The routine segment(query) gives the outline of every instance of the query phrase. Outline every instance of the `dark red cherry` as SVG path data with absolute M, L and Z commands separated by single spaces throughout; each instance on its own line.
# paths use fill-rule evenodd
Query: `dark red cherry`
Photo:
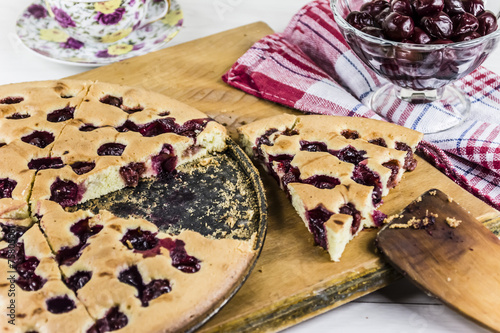
M 373 186 L 374 188 L 372 195 L 372 199 L 374 206 L 376 206 L 381 203 L 382 197 L 381 193 L 381 189 L 382 185 L 380 181 L 380 176 L 376 173 L 368 168 L 365 164 L 360 163 L 355 167 L 351 178 L 357 183 L 362 185 Z
M 497 30 L 498 26 L 497 19 L 495 15 L 490 11 L 486 11 L 477 17 L 479 26 L 477 30 L 478 33 L 484 36 L 489 34 Z
M 4 178 L 0 179 L 0 199 L 3 198 L 10 198 L 12 197 L 12 193 L 15 188 L 17 184 L 18 183 L 14 180 L 7 178 Z
M 374 224 L 377 226 L 381 226 L 383 225 L 383 221 L 387 218 L 387 215 L 378 210 L 374 210 L 372 215 L 373 221 L 374 219 Z
M 386 17 L 382 24 L 382 28 L 385 35 L 390 39 L 396 41 L 401 41 L 409 38 L 413 34 L 414 28 L 414 23 L 412 18 L 395 12 L 393 12 Z
M 79 203 L 82 197 L 82 193 L 80 193 L 79 189 L 77 184 L 69 180 L 65 181 L 58 178 L 50 187 L 51 195 L 50 200 L 58 203 L 62 206 L 65 207 L 73 206 Z
M 21 140 L 24 142 L 31 144 L 40 148 L 44 148 L 54 141 L 54 136 L 52 133 L 44 131 L 35 131 L 30 134 L 22 137 Z
M 340 207 L 339 212 L 341 214 L 351 215 L 353 217 L 353 221 L 351 227 L 351 234 L 355 234 L 357 232 L 361 225 L 361 215 L 360 213 L 351 202 Z
M 85 285 L 86 285 L 91 278 L 92 276 L 92 272 L 90 271 L 79 271 L 66 279 L 64 282 L 69 288 L 75 292 L 80 289 Z
M 376 17 L 379 13 L 386 9 L 390 8 L 390 5 L 388 1 L 384 0 L 372 0 L 372 1 L 365 3 L 360 7 L 360 11 L 362 12 L 366 12 L 372 16 L 372 17 Z
M 174 241 L 171 239 L 167 238 L 162 240 L 162 246 L 169 250 L 172 263 L 172 266 L 186 273 L 195 273 L 199 271 L 201 267 L 200 262 L 196 257 L 188 255 L 185 249 L 185 243 L 181 240 L 178 239 Z
M 342 161 L 356 165 L 367 158 L 366 155 L 366 151 L 362 150 L 358 150 L 353 147 L 349 145 L 349 146 L 346 147 L 338 151 L 332 151 L 331 153 L 335 156 Z
M 430 36 L 424 31 L 420 28 L 419 27 L 415 27 L 413 35 L 411 36 L 411 40 L 413 43 L 420 44 L 427 44 L 432 41 L 431 40 Z
M 370 35 L 376 37 L 384 39 L 385 37 L 385 36 L 382 29 L 377 27 L 365 27 L 361 29 L 361 31 Z
M 24 99 L 23 97 L 18 97 L 11 96 L 1 99 L 0 100 L 0 104 L 17 104 L 25 100 Z
M 75 107 L 66 106 L 65 108 L 52 111 L 51 113 L 47 114 L 47 121 L 52 122 L 62 122 L 71 119 L 73 119 L 74 115 Z
M 432 40 L 429 44 L 437 44 L 435 45 L 444 44 L 453 44 L 454 42 L 453 40 L 449 39 L 436 39 Z
M 77 161 L 79 162 L 74 162 L 71 166 L 72 169 L 76 174 L 81 175 L 87 173 L 91 171 L 95 168 L 96 165 L 95 162 L 83 162 Z
M 308 226 L 310 231 L 313 235 L 315 243 L 325 249 L 327 249 L 328 246 L 326 238 L 326 234 L 324 224 L 334 214 L 322 206 L 317 207 L 317 208 L 310 210 L 306 212 L 306 217 L 308 221 Z
M 17 243 L 18 239 L 26 232 L 28 228 L 26 227 L 12 225 L 8 225 L 1 223 L 0 224 L 0 228 L 2 232 L 3 236 L 1 238 L 0 236 L 0 240 L 5 240 L 10 243 L 13 244 L 13 243 Z
M 346 20 L 347 22 L 355 28 L 360 30 L 364 27 L 369 26 L 373 26 L 374 24 L 374 19 L 369 13 L 365 12 L 356 11 L 352 11 L 347 15 Z
M 391 175 L 388 180 L 387 185 L 388 188 L 392 188 L 396 186 L 397 184 L 396 179 L 399 172 L 400 168 L 399 162 L 397 160 L 394 160 L 381 164 L 385 167 L 391 170 Z
M 478 19 L 473 15 L 469 13 L 465 13 L 461 14 L 458 14 L 453 17 L 452 20 L 454 28 L 454 34 L 456 35 L 460 35 L 476 31 L 478 29 L 479 25 Z
M 10 265 L 14 264 L 14 268 L 18 275 L 16 283 L 22 290 L 29 291 L 35 291 L 41 289 L 46 282 L 46 280 L 36 274 L 35 271 L 40 262 L 36 257 L 27 257 L 25 254 L 23 242 L 18 242 L 13 248 L 9 247 L 0 250 L 0 258 L 6 259 L 10 260 Z
M 300 149 L 301 151 L 318 152 L 324 152 L 328 151 L 327 146 L 324 142 L 316 142 L 318 141 L 311 142 L 302 140 L 300 143 L 301 148 Z
M 140 179 L 146 170 L 146 167 L 144 163 L 138 162 L 136 163 L 131 163 L 127 165 L 120 168 L 119 172 L 121 176 L 124 181 L 126 186 L 133 186 L 133 187 L 137 186 Z
M 97 333 L 108 332 L 118 330 L 124 327 L 128 324 L 128 320 L 127 316 L 123 313 L 119 311 L 119 307 L 115 306 L 109 310 L 103 318 L 97 320 L 95 324 L 87 330 L 87 333 Z
M 99 156 L 121 156 L 126 146 L 126 145 L 118 143 L 107 143 L 105 144 L 104 144 L 98 148 L 97 152 Z
M 464 6 L 465 11 L 477 17 L 485 11 L 484 6 L 483 0 L 462 0 L 463 8 Z
M 164 144 L 159 154 L 152 157 L 152 166 L 154 171 L 159 175 L 167 175 L 172 173 L 175 169 L 177 165 L 177 157 L 174 153 L 173 148 L 170 144 Z
M 201 119 L 193 119 L 186 122 L 175 130 L 175 133 L 192 138 L 196 137 L 199 133 L 203 131 L 207 124 L 207 123 L 211 121 L 211 119 L 205 118 Z
M 380 26 L 382 26 L 383 23 L 388 15 L 392 13 L 392 12 L 390 8 L 385 8 L 387 9 L 382 10 L 374 19 L 376 23 Z
M 161 118 L 163 119 L 158 119 L 154 121 L 144 125 L 139 126 L 139 130 L 138 130 L 140 134 L 146 137 L 153 137 L 165 133 L 171 133 L 176 131 L 178 127 L 173 118 Z
M 127 131 L 137 132 L 140 130 L 139 126 L 133 122 L 129 120 L 126 120 L 123 124 L 115 128 L 118 132 L 129 132 Z
M 155 233 L 145 230 L 138 228 L 135 229 L 129 229 L 122 238 L 121 241 L 126 247 L 132 246 L 133 249 L 137 251 L 145 251 L 150 250 L 156 247 L 158 243 L 158 238 L 156 237 L 157 233 Z
M 142 111 L 144 108 L 140 106 L 133 107 L 129 107 L 122 105 L 121 107 L 123 111 L 129 114 L 131 114 Z
M 28 168 L 31 169 L 41 170 L 48 169 L 59 169 L 63 167 L 65 165 L 60 157 L 55 157 L 51 158 L 47 157 L 47 158 L 32 159 L 28 164 Z
M 106 104 L 111 105 L 116 107 L 120 107 L 122 105 L 123 101 L 124 100 L 120 97 L 113 96 L 109 95 L 106 95 L 100 99 L 100 102 Z
M 59 296 L 51 298 L 47 300 L 46 299 L 47 310 L 52 313 L 57 314 L 66 313 L 76 308 L 75 302 L 66 295 L 63 296 Z
M 323 189 L 330 189 L 334 188 L 338 185 L 340 184 L 340 180 L 334 177 L 329 176 L 325 175 L 315 175 L 301 181 L 303 182 L 303 183 L 312 185 L 318 188 Z
M 387 147 L 387 143 L 386 143 L 385 139 L 381 138 L 377 138 L 377 139 L 370 140 L 369 143 L 377 145 L 383 147 Z
M 413 8 L 410 2 L 410 0 L 392 0 L 391 3 L 391 9 L 393 12 L 397 12 L 403 15 L 408 16 L 412 16 L 413 14 Z
M 279 131 L 277 130 L 279 129 L 271 128 L 273 129 L 268 129 L 263 135 L 257 138 L 255 144 L 255 148 L 253 148 L 257 151 L 257 155 L 261 157 L 263 156 L 263 151 L 262 153 L 261 146 L 264 145 L 268 146 L 272 146 L 275 144 L 270 140 L 271 135 Z
M 86 218 L 81 220 L 74 224 L 70 227 L 70 231 L 79 238 L 79 242 L 76 246 L 70 247 L 62 247 L 56 255 L 57 262 L 61 265 L 71 265 L 81 256 L 81 251 L 87 246 L 87 242 L 90 237 L 95 235 L 102 230 L 103 226 L 98 224 L 91 226 L 90 227 L 89 223 L 90 218 Z
M 359 133 L 357 131 L 353 130 L 345 129 L 346 130 L 342 130 L 340 134 L 345 138 L 354 140 L 359 138 Z
M 120 282 L 128 284 L 136 288 L 138 292 L 137 296 L 141 301 L 142 307 L 148 306 L 150 301 L 162 295 L 171 291 L 170 284 L 168 280 L 153 280 L 145 286 L 141 275 L 138 270 L 137 266 L 132 266 L 127 269 L 121 272 L 120 273 L 118 278 Z
M 426 16 L 433 16 L 437 14 L 442 11 L 443 11 L 444 7 L 444 1 L 442 0 L 413 0 L 413 6 L 417 15 L 421 17 Z
M 6 119 L 18 120 L 19 119 L 25 119 L 30 117 L 30 115 L 28 114 L 15 113 L 11 115 L 6 117 Z
M 453 24 L 450 18 L 447 14 L 443 12 L 439 12 L 438 14 L 432 16 L 428 16 L 422 17 L 421 22 L 421 26 L 424 31 L 430 36 L 436 39 L 448 39 L 452 35 L 453 31 Z
M 83 126 L 79 127 L 79 130 L 85 132 L 89 132 L 94 130 L 98 128 L 98 127 L 92 124 L 84 124 Z
M 149 301 L 150 301 L 157 298 L 163 294 L 170 292 L 172 289 L 168 280 L 164 279 L 156 279 L 158 280 L 153 280 L 149 283 L 145 285 L 144 286 L 143 295 L 141 299 L 142 303 L 148 305 Z
M 462 0 L 444 0 L 444 7 L 443 11 L 449 15 L 451 17 L 458 14 L 465 13 L 465 11 Z
M 298 168 L 287 166 L 288 163 L 289 162 L 285 161 L 280 165 L 284 168 L 289 170 L 283 175 L 282 180 L 283 187 L 285 187 L 286 188 L 289 183 L 300 182 L 300 172 Z
M 414 155 L 412 149 L 406 144 L 402 142 L 396 142 L 395 147 L 396 150 L 406 151 L 407 153 L 406 157 L 405 158 L 405 162 L 403 168 L 408 171 L 411 171 L 415 169 L 417 165 L 417 161 L 414 157 Z
M 481 37 L 481 36 L 479 33 L 475 32 L 470 32 L 472 33 L 468 33 L 460 35 L 453 40 L 457 42 L 468 41 Z

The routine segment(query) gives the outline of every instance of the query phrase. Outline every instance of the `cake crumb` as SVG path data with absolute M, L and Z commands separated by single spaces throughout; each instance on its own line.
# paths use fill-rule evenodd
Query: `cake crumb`
M 449 203 L 452 203 L 454 201 L 452 197 L 448 196 L 447 199 Z
M 450 282 L 451 280 L 451 278 L 449 276 L 447 279 L 447 282 Z
M 422 200 L 422 197 L 420 196 L 414 201 L 419 202 L 423 201 Z
M 389 228 L 393 229 L 396 228 L 411 228 L 418 229 L 420 226 L 422 221 L 413 216 L 407 223 L 395 223 L 389 226 Z
M 396 214 L 386 217 L 383 221 L 383 224 L 388 224 L 394 220 L 395 219 L 402 217 L 402 215 Z
M 226 224 L 232 228 L 233 228 L 236 222 L 236 219 L 233 217 L 231 216 L 227 218 L 225 222 Z
M 398 223 L 396 223 L 389 226 L 390 229 L 405 229 L 410 227 L 410 225 L 408 224 Z
M 449 226 L 453 228 L 455 228 L 459 226 L 462 222 L 461 220 L 457 220 L 456 218 L 452 217 L 446 217 L 446 221 Z
M 437 193 L 437 191 L 435 190 L 431 191 L 428 193 L 433 196 L 435 196 Z
M 206 166 L 210 164 L 212 162 L 213 158 L 211 157 L 207 157 L 203 158 L 199 160 L 199 164 L 202 166 Z

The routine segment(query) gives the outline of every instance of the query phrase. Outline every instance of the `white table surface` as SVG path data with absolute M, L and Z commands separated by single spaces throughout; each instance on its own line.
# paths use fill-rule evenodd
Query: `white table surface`
M 382 332 L 386 333 L 459 332 L 486 332 L 486 331 L 420 291 L 405 280 L 400 280 L 392 285 L 295 326 L 286 330 L 290 333 L 333 332 Z M 293 14 L 309 1 L 307 0 L 178 0 L 184 12 L 184 24 L 182 30 L 167 46 L 171 46 L 257 21 L 265 21 L 275 32 L 283 31 Z M 60 64 L 49 61 L 30 52 L 17 40 L 14 27 L 19 14 L 30 4 L 32 0 L 0 0 L 0 65 L 0 84 L 40 80 L 57 79 L 86 71 L 92 68 Z M 485 62 L 484 66 L 500 74 L 500 50 L 498 50 Z

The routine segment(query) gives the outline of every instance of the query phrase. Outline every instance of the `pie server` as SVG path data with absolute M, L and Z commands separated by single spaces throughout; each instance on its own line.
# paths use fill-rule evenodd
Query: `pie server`
M 377 247 L 389 263 L 408 279 L 427 293 L 435 297 L 454 310 L 492 331 L 500 332 L 500 241 L 495 235 L 444 193 L 438 190 L 430 190 L 409 205 L 378 233 L 376 240 Z M 462 221 L 457 227 L 451 227 L 450 224 Z M 415 227 L 406 227 L 408 222 L 413 223 Z

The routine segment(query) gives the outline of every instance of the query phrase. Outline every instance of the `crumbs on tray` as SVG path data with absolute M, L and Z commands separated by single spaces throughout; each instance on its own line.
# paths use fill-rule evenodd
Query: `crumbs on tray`
M 456 218 L 452 217 L 446 217 L 446 222 L 450 227 L 455 228 L 459 226 L 462 222 L 461 220 L 457 220 Z

